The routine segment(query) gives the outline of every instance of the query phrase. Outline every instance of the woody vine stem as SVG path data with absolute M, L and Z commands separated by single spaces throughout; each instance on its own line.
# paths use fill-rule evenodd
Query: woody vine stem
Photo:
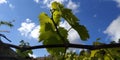
M 66 47 L 65 46 L 65 51 L 63 56 L 63 60 L 64 60 L 66 52 L 68 47 L 67 48 L 67 44 L 70 44 L 66 42 L 65 43 L 65 38 L 61 35 L 57 27 L 57 25 L 54 20 L 53 17 L 54 10 L 50 10 L 51 14 L 52 14 L 51 19 L 55 27 L 57 33 L 63 42 Z

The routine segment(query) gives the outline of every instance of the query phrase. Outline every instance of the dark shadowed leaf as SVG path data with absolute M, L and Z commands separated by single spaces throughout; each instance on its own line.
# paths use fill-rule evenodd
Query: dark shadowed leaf
M 85 26 L 79 24 L 79 22 L 78 18 L 74 15 L 70 9 L 65 8 L 65 9 L 62 10 L 62 16 L 72 27 L 74 29 L 77 31 L 82 41 L 83 40 L 87 40 L 89 37 L 88 31 L 87 30 Z

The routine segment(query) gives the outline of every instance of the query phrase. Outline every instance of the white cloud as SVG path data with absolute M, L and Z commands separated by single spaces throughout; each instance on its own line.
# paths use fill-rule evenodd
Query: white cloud
M 55 1 L 59 2 L 67 6 L 67 8 L 69 8 L 73 10 L 74 12 L 78 12 L 77 8 L 78 9 L 80 5 L 79 3 L 76 3 L 71 0 L 42 0 L 41 2 L 43 3 L 40 3 L 45 5 L 45 7 L 51 8 L 51 3 Z M 40 0 L 33 0 L 37 3 L 39 3 Z M 42 7 L 43 7 L 43 6 L 42 5 Z
M 14 8 L 16 7 L 12 4 L 9 4 L 9 7 L 13 9 Z
M 51 8 L 51 3 L 55 1 L 62 3 L 63 3 L 68 0 L 43 0 L 43 4 L 44 4 L 49 8 Z
M 28 36 L 28 35 L 32 30 L 35 26 L 35 23 L 28 22 L 28 19 L 26 19 L 26 21 L 22 23 L 20 28 L 18 29 L 21 33 L 23 35 Z M 29 18 L 29 20 L 30 20 L 30 19 Z
M 37 3 L 39 3 L 39 0 L 33 0 Z
M 32 21 L 28 18 L 27 17 L 26 22 L 31 23 Z
M 112 22 L 107 28 L 104 32 L 106 35 L 107 33 L 109 37 L 110 36 L 112 40 L 116 41 L 117 43 L 119 38 L 120 40 L 120 26 L 119 28 L 120 24 L 120 16 L 118 17 L 114 20 Z
M 68 35 L 69 33 L 68 38 L 71 44 L 72 43 L 79 44 L 80 42 L 80 38 L 77 32 L 73 29 L 71 29 L 68 33 Z
M 36 55 L 28 53 L 29 56 L 34 58 L 38 57 Z
M 67 8 L 69 8 L 73 10 L 74 12 L 78 12 L 78 10 L 77 10 L 80 4 L 75 3 L 71 0 L 69 0 L 68 5 L 67 3 Z
M 118 3 L 118 5 L 116 6 L 120 7 L 120 0 L 112 0 Z
M 18 29 L 19 33 L 20 32 L 22 36 L 24 36 L 28 37 L 28 36 L 33 38 L 38 39 L 39 33 L 39 26 L 35 25 L 35 23 L 34 23 L 28 18 L 27 17 L 26 21 L 21 23 L 21 27 L 19 28 Z
M 79 44 L 80 42 L 80 38 L 78 33 L 73 29 L 71 29 L 68 33 L 68 38 L 70 43 L 72 43 Z M 61 21 L 60 26 L 65 28 L 66 29 L 68 30 L 72 27 L 65 21 L 63 22 L 62 23 Z
M 65 22 L 60 22 L 60 26 L 65 28 L 65 29 L 69 30 L 71 27 L 67 21 L 63 21 Z
M 12 9 L 16 7 L 7 0 L 0 0 L 0 4 L 6 4 Z
M 6 4 L 7 2 L 7 0 L 0 0 L 0 4 Z
M 19 28 L 18 29 L 18 30 L 21 34 L 22 36 L 31 37 L 35 39 L 38 39 L 40 26 L 39 25 L 35 25 L 35 23 L 34 23 L 28 18 L 27 17 L 26 21 L 21 23 L 21 27 Z M 68 32 L 69 36 L 68 34 L 68 38 L 70 42 L 71 43 L 80 43 L 80 39 L 78 33 L 73 29 L 72 29 Z M 69 30 L 71 27 L 66 21 L 62 22 L 60 24 L 61 27 L 65 27 L 65 29 Z
M 37 39 L 39 36 L 39 32 L 40 26 L 36 26 L 31 32 L 30 35 L 31 37 Z
M 68 39 L 70 43 L 76 44 L 80 44 L 81 41 L 80 40 L 79 34 L 73 29 L 71 29 L 68 33 Z M 65 29 L 69 30 L 71 27 L 68 22 L 64 21 L 65 22 L 60 22 L 60 26 L 65 28 Z M 70 48 L 66 51 L 68 52 L 72 52 L 70 51 L 75 52 L 80 51 L 80 49 L 74 48 Z

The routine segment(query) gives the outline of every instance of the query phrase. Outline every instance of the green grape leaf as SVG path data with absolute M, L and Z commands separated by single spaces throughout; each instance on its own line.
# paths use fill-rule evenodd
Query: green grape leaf
M 81 56 L 84 56 L 85 54 L 85 50 L 82 50 L 80 53 Z
M 107 55 L 105 55 L 104 58 L 104 60 L 113 60 Z
M 72 12 L 71 9 L 69 9 L 65 8 L 61 10 L 62 12 L 62 16 L 70 25 L 74 25 L 76 22 L 77 24 L 79 20 L 78 19 Z
M 52 21 L 48 15 L 43 12 L 43 14 L 42 12 L 39 16 L 40 25 L 40 29 L 39 42 L 45 39 L 42 38 L 44 38 L 49 35 L 46 34 L 49 34 L 44 32 L 51 31 L 55 30 L 54 25 Z M 42 37 L 42 35 L 43 35 L 43 36 Z
M 63 37 L 66 39 L 67 39 L 68 34 L 67 30 L 62 27 L 58 27 L 60 28 L 58 29 L 60 33 L 62 36 Z
M 89 36 L 87 29 L 86 30 L 85 26 L 81 25 L 77 25 L 72 27 L 77 31 L 79 35 L 82 40 L 86 40 L 90 37 Z
M 97 52 L 100 50 L 92 50 L 91 53 L 91 57 L 95 57 L 94 56 L 96 53 Z
M 58 10 L 60 10 L 58 9 L 65 7 L 63 5 L 58 2 L 53 2 L 51 6 L 53 8 L 51 9 Z
M 106 55 L 106 51 L 104 50 L 93 50 L 95 51 L 94 56 L 95 57 L 96 57 L 101 60 L 104 60 L 104 56 Z
M 49 38 L 53 33 L 51 31 L 48 31 L 41 33 L 39 37 L 39 41 L 45 40 Z
M 115 58 L 118 57 L 120 57 L 120 53 L 119 55 L 120 51 L 120 48 L 110 48 L 105 50 L 110 53 L 108 54 Z
M 72 27 L 74 29 L 77 31 L 81 39 L 82 40 L 86 40 L 90 37 L 89 36 L 87 29 L 86 30 L 85 26 L 81 25 L 79 25 L 79 22 L 77 21 L 79 21 L 77 17 L 72 13 L 70 9 L 64 8 L 62 11 L 62 16 Z
M 63 44 L 63 42 L 60 37 L 59 37 L 57 33 L 53 32 L 48 38 L 49 39 L 44 40 L 43 43 L 45 45 L 49 45 L 52 44 L 50 45 L 55 44 Z M 47 51 L 52 55 L 60 55 L 60 53 L 64 53 L 65 52 L 65 48 L 61 48 L 57 47 L 59 48 L 47 48 Z
M 87 29 L 86 30 L 85 26 L 81 25 L 79 25 L 79 21 L 77 17 L 72 13 L 71 9 L 68 9 L 61 6 L 63 5 L 57 2 L 53 2 L 52 5 L 52 9 L 54 9 L 53 17 L 57 25 L 58 23 L 59 25 L 58 21 L 59 23 L 60 15 L 73 27 L 71 28 L 75 29 L 77 31 L 82 41 L 83 40 L 87 40 L 89 37 L 89 35 Z M 54 15 L 54 13 L 55 13 L 55 14 Z
M 24 58 L 26 57 L 30 57 L 29 54 L 33 54 L 33 51 L 31 50 L 24 50 L 16 49 L 16 53 L 20 56 Z M 18 46 L 23 47 L 27 47 L 28 46 L 29 48 L 29 43 L 25 42 L 23 41 L 25 40 L 21 40 L 20 43 L 20 45 Z
M 53 31 L 52 24 L 51 25 L 48 21 L 48 23 L 45 23 L 45 31 Z
M 88 32 L 85 26 L 79 24 L 79 22 L 78 18 L 74 15 L 70 9 L 64 8 L 65 7 L 61 4 L 57 2 L 53 2 L 52 4 L 52 8 L 51 13 L 52 11 L 52 17 L 50 18 L 47 14 L 43 13 L 42 12 L 39 16 L 40 24 L 40 30 L 39 41 L 43 41 L 43 45 L 47 45 L 58 44 L 64 44 L 65 42 L 69 42 L 67 38 L 68 34 L 68 31 L 62 27 L 59 27 L 59 25 L 61 17 L 65 19 L 71 26 L 71 27 L 77 31 L 81 39 L 82 40 L 86 40 L 90 37 L 89 36 Z M 59 48 L 46 48 L 47 50 L 51 55 L 58 56 L 62 53 L 64 53 L 66 51 L 65 48 L 57 47 Z M 61 40 L 64 38 L 65 41 Z M 55 25 L 54 23 L 55 21 Z M 51 20 L 52 19 L 54 20 Z M 56 25 L 58 26 L 55 26 Z M 56 27 L 58 28 L 55 28 Z
M 59 25 L 61 16 L 61 11 L 55 10 L 53 13 L 53 19 L 57 25 Z
M 33 54 L 33 51 L 31 50 L 27 50 L 26 53 Z
M 43 13 L 40 14 L 39 17 L 40 24 L 41 28 L 40 27 L 40 32 L 45 32 L 46 30 L 45 31 L 46 27 L 46 26 L 44 25 L 49 24 L 50 25 L 51 23 L 52 27 L 50 28 L 54 30 L 54 26 L 52 21 L 48 15 L 43 12 Z M 47 26 L 48 26 L 49 25 L 47 25 Z

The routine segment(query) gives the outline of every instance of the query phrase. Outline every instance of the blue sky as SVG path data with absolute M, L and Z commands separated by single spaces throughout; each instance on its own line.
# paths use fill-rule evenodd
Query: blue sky
M 10 33 L 6 33 L 0 32 L 0 33 L 4 34 L 11 40 L 12 40 L 11 44 L 18 45 L 20 40 L 26 40 L 24 41 L 31 43 L 29 44 L 33 46 L 36 45 L 40 45 L 43 43 L 39 43 L 37 38 L 39 34 L 38 32 L 40 27 L 39 24 L 38 15 L 42 12 L 46 12 L 47 14 L 51 14 L 50 13 L 49 11 L 51 2 L 56 1 L 57 1 L 64 4 L 65 6 L 66 7 L 72 9 L 72 10 L 76 16 L 80 19 L 80 24 L 82 24 L 86 26 L 88 30 L 90 35 L 90 39 L 87 40 L 89 41 L 81 41 L 77 33 L 73 29 L 69 31 L 69 35 L 68 38 L 70 42 L 70 43 L 83 44 L 93 44 L 91 43 L 97 39 L 95 38 L 101 38 L 100 42 L 108 43 L 113 40 L 117 42 L 120 37 L 120 4 L 120 0 L 18 0 L 0 0 L 0 20 L 6 21 L 10 21 L 15 20 L 15 22 L 13 22 L 14 26 L 15 27 L 10 28 L 5 26 L 0 26 L 0 30 L 6 30 L 10 31 Z M 35 56 L 41 56 L 48 55 L 47 51 L 44 49 L 35 49 L 37 50 L 33 50 Z M 66 27 L 64 28 L 68 29 L 70 28 L 69 24 L 65 21 L 66 22 L 61 22 L 61 26 Z M 3 39 L 4 42 L 9 43 L 9 42 Z

